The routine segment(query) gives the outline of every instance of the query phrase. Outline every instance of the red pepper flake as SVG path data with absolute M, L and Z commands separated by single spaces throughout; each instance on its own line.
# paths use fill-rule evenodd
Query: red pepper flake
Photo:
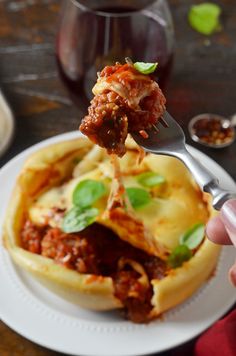
M 140 130 L 139 133 L 144 139 L 147 139 L 149 137 L 146 131 L 144 130 Z
M 229 126 L 224 126 L 221 118 L 211 116 L 204 116 L 196 120 L 192 127 L 192 133 L 197 141 L 201 141 L 206 144 L 211 145 L 223 145 L 229 143 L 233 140 L 235 133 L 233 127 Z
M 87 277 L 85 282 L 86 284 L 97 283 L 102 283 L 104 281 L 104 277 L 100 275 L 90 275 L 92 276 Z

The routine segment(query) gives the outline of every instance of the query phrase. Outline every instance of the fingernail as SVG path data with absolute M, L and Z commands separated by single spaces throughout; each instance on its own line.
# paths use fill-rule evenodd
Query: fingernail
M 226 227 L 228 231 L 232 232 L 235 236 L 236 239 L 236 199 L 232 199 L 232 200 L 227 201 L 223 206 L 220 213 L 221 214 L 221 218 Z
M 235 286 L 236 288 L 236 270 L 234 265 L 229 271 L 229 276 L 230 280 L 234 287 Z

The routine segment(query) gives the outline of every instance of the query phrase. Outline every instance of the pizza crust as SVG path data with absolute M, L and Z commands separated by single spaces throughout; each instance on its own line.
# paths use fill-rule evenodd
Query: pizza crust
M 155 279 L 151 282 L 153 286 L 154 294 L 151 302 L 154 307 L 151 313 L 151 317 L 157 316 L 184 301 L 189 297 L 213 275 L 216 264 L 219 256 L 220 246 L 215 245 L 206 239 L 201 247 L 191 259 L 183 264 L 181 267 L 171 271 L 171 273 L 165 278 L 159 281 Z

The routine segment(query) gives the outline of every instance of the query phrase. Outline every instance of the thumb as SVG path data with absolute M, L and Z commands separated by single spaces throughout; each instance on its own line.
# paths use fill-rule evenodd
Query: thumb
M 236 199 L 231 199 L 226 202 L 221 209 L 220 213 L 220 217 L 223 223 L 234 246 L 236 246 Z
M 229 273 L 229 278 L 233 285 L 236 287 L 236 263 L 230 268 Z
M 228 233 L 230 239 L 236 248 L 236 199 L 233 199 L 226 202 L 221 209 L 220 216 L 221 219 Z M 229 273 L 229 277 L 233 285 L 236 286 L 236 263 L 230 268 Z

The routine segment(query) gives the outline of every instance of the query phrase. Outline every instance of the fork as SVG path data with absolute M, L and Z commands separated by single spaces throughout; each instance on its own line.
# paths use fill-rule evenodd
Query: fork
M 236 197 L 236 192 L 232 192 L 222 189 L 219 185 L 218 179 L 210 172 L 197 160 L 190 154 L 186 147 L 185 142 L 186 142 L 184 133 L 181 127 L 166 110 L 162 119 L 157 123 L 158 127 L 154 126 L 149 130 L 145 130 L 148 134 L 148 138 L 143 138 L 140 134 L 132 133 L 132 135 L 137 144 L 141 146 L 146 151 L 151 153 L 172 156 L 178 158 L 183 162 L 192 173 L 200 187 L 203 191 L 211 194 L 213 198 L 212 205 L 216 210 L 220 210 L 224 203 L 228 200 Z M 161 123 L 163 127 L 159 127 Z

